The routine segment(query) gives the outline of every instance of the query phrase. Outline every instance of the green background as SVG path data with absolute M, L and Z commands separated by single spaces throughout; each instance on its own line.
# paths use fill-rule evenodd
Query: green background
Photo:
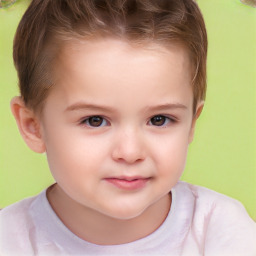
M 207 187 L 237 199 L 242 202 L 253 219 L 256 220 L 256 9 L 243 4 L 238 0 L 199 0 L 198 2 L 205 18 L 209 39 L 208 72 L 208 89 L 205 107 L 198 123 L 194 141 L 190 146 L 187 164 L 182 180 Z M 0 208 L 4 207 L 21 199 L 38 193 L 53 182 L 48 168 L 45 154 L 37 154 L 28 149 L 20 136 L 9 107 L 10 100 L 13 96 L 18 95 L 17 78 L 12 60 L 12 42 L 17 25 L 27 5 L 27 0 L 20 0 L 10 7 L 0 10 L 0 156 Z

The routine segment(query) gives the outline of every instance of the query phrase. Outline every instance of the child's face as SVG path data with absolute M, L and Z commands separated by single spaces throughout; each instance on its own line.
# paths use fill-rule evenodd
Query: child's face
M 191 84 L 190 64 L 186 52 L 178 46 L 174 46 L 168 50 L 158 46 L 153 49 L 134 48 L 124 42 L 109 39 L 83 43 L 70 43 L 64 47 L 56 63 L 55 75 L 56 83 L 46 101 L 41 121 L 42 140 L 45 146 L 51 172 L 62 191 L 75 201 L 100 213 L 119 219 L 128 219 L 140 215 L 146 209 L 168 195 L 169 191 L 177 182 L 184 168 L 188 145 L 192 138 L 194 122 L 192 109 L 193 99 Z

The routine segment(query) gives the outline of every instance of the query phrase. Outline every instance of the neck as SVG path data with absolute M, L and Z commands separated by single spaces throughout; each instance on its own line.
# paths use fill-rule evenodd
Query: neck
M 103 245 L 114 245 L 132 242 L 147 236 L 154 232 L 164 221 L 166 218 L 170 209 L 171 201 L 171 193 L 165 196 L 155 203 L 150 206 L 140 215 L 131 219 L 125 220 L 113 218 L 111 217 L 84 206 L 71 199 L 57 184 L 47 190 L 47 196 L 50 204 L 55 212 L 67 228 L 76 235 L 82 239 L 94 244 Z

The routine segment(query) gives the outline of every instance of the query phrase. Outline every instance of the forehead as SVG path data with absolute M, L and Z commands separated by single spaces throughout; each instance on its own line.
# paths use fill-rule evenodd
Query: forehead
M 58 52 L 56 60 L 65 64 L 68 56 L 68 61 L 72 61 L 72 57 L 77 60 L 77 55 L 86 55 L 86 58 L 94 58 L 102 56 L 102 59 L 97 59 L 94 61 L 105 59 L 111 56 L 112 59 L 119 60 L 126 55 L 125 57 L 132 57 L 125 60 L 127 61 L 132 58 L 134 59 L 140 56 L 146 57 L 146 55 L 151 56 L 156 56 L 171 60 L 176 57 L 176 61 L 181 61 L 176 64 L 188 64 L 188 67 L 191 63 L 189 53 L 184 44 L 178 43 L 158 43 L 154 41 L 130 41 L 123 39 L 114 38 L 110 37 L 98 37 L 86 40 L 78 39 L 71 39 L 66 42 L 62 42 L 59 46 L 60 50 Z
M 170 98 L 181 93 L 182 90 L 188 91 L 192 93 L 191 82 L 191 64 L 187 52 L 184 48 L 177 44 L 169 45 L 168 48 L 155 43 L 135 44 L 121 40 L 109 38 L 88 40 L 73 40 L 63 45 L 56 59 L 54 67 L 54 76 L 55 84 L 53 91 L 64 94 L 62 96 L 68 103 L 75 98 L 81 98 L 81 94 L 87 97 L 104 98 L 104 102 L 112 101 L 111 96 L 116 95 L 128 97 L 128 91 L 134 95 L 146 93 L 153 99 L 157 95 L 160 97 Z

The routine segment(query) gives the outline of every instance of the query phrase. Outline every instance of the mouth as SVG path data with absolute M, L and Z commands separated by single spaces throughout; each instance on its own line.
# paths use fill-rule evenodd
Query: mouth
M 114 177 L 106 178 L 105 181 L 118 188 L 124 190 L 138 190 L 144 188 L 151 178 L 148 178 L 136 176 L 137 177 Z

